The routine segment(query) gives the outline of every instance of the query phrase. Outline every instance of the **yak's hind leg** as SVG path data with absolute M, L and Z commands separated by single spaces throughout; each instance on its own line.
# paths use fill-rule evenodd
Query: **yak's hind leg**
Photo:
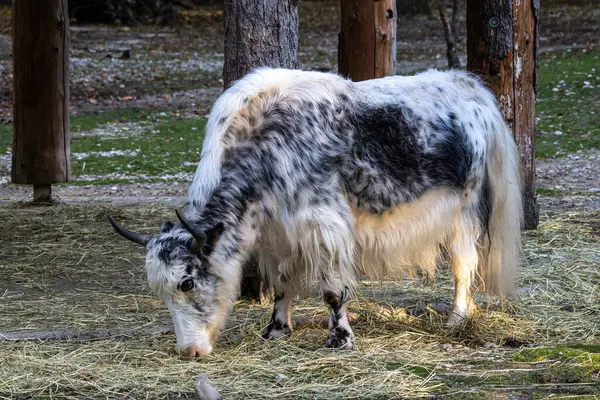
M 330 308 L 329 331 L 328 338 L 324 346 L 331 348 L 353 349 L 355 336 L 349 324 L 347 313 L 347 304 L 349 300 L 349 291 L 348 287 L 336 288 L 328 284 L 323 284 L 323 298 Z
M 453 308 L 449 316 L 448 325 L 452 326 L 460 322 L 477 309 L 473 298 L 473 285 L 475 276 L 477 272 L 478 260 L 478 254 L 476 245 L 479 234 L 479 230 L 473 220 L 462 214 L 455 226 L 448 247 L 451 258 L 452 271 L 455 283 L 455 295 Z

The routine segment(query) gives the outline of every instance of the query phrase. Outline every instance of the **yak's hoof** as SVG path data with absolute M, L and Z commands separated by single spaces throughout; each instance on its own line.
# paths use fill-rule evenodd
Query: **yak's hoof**
M 466 316 L 467 315 L 462 315 L 457 313 L 451 312 L 447 321 L 446 324 L 447 327 L 454 327 L 461 324 L 464 320 Z
M 355 346 L 354 342 L 355 338 L 354 333 L 350 330 L 338 327 L 333 330 L 329 331 L 328 339 L 325 344 L 326 348 L 334 348 L 351 350 Z
M 473 315 L 477 311 L 477 307 L 475 304 L 471 304 L 467 309 L 455 307 L 453 309 L 450 313 L 446 325 L 448 327 L 454 327 L 462 323 L 469 317 Z
M 283 337 L 289 337 L 292 332 L 291 328 L 287 324 L 283 324 L 270 322 L 268 326 L 264 329 L 262 334 L 262 338 L 267 340 L 270 339 L 275 339 Z

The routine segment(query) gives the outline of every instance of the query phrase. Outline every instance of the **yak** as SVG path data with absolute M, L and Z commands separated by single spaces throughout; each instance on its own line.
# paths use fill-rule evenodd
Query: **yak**
M 522 201 L 517 148 L 493 95 L 476 77 L 466 72 L 430 70 L 413 76 L 398 76 L 354 82 L 332 73 L 266 68 L 260 68 L 241 79 L 219 96 L 209 115 L 200 160 L 182 213 L 177 212 L 179 223 L 164 222 L 157 236 L 139 234 L 121 227 L 110 217 L 114 229 L 122 236 L 147 248 L 146 267 L 149 287 L 164 301 L 173 319 L 179 349 L 190 358 L 209 354 L 232 308 L 240 286 L 242 265 L 252 254 L 258 255 L 260 276 L 274 297 L 274 311 L 262 337 L 275 338 L 291 334 L 292 299 L 308 284 L 317 284 L 330 312 L 327 347 L 353 349 L 356 340 L 347 318 L 347 303 L 358 280 L 395 279 L 417 271 L 432 277 L 443 259 L 447 259 L 455 282 L 455 297 L 448 324 L 456 324 L 475 310 L 474 293 L 479 290 L 505 297 L 513 295 L 521 245 Z

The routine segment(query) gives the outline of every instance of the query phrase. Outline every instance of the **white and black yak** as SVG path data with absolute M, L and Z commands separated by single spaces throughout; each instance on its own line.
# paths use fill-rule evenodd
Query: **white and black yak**
M 448 323 L 457 323 L 474 310 L 473 292 L 478 289 L 502 296 L 513 295 L 520 251 L 521 193 L 517 149 L 493 95 L 472 75 L 457 71 L 429 71 L 410 77 L 397 76 L 355 83 L 333 74 L 280 69 L 259 69 L 244 77 L 221 95 L 210 113 L 201 157 L 182 217 L 178 214 L 181 224 L 164 223 L 158 236 L 140 235 L 111 223 L 119 234 L 147 247 L 146 268 L 150 288 L 166 303 L 174 322 L 178 346 L 188 357 L 210 354 L 217 334 L 224 325 L 239 289 L 242 265 L 252 253 L 258 255 L 261 275 L 267 287 L 273 290 L 275 302 L 272 319 L 262 335 L 267 339 L 291 334 L 292 299 L 302 286 L 316 281 L 331 311 L 327 347 L 353 348 L 354 335 L 348 323 L 346 305 L 357 279 L 397 278 L 417 269 L 432 277 L 443 255 L 448 257 L 455 282 L 455 299 Z

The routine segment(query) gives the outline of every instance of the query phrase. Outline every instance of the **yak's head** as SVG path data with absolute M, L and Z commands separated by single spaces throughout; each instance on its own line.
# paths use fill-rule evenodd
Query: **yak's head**
M 177 346 L 185 356 L 194 357 L 210 354 L 216 335 L 224 322 L 230 305 L 229 296 L 220 296 L 218 292 L 223 292 L 221 284 L 225 278 L 217 269 L 211 256 L 223 231 L 223 224 L 220 223 L 208 231 L 200 231 L 176 212 L 182 225 L 175 225 L 169 221 L 164 223 L 158 236 L 143 235 L 128 230 L 118 225 L 113 218 L 108 216 L 115 231 L 125 238 L 147 248 L 146 265 L 149 286 L 166 304 L 173 320 L 177 339 Z

